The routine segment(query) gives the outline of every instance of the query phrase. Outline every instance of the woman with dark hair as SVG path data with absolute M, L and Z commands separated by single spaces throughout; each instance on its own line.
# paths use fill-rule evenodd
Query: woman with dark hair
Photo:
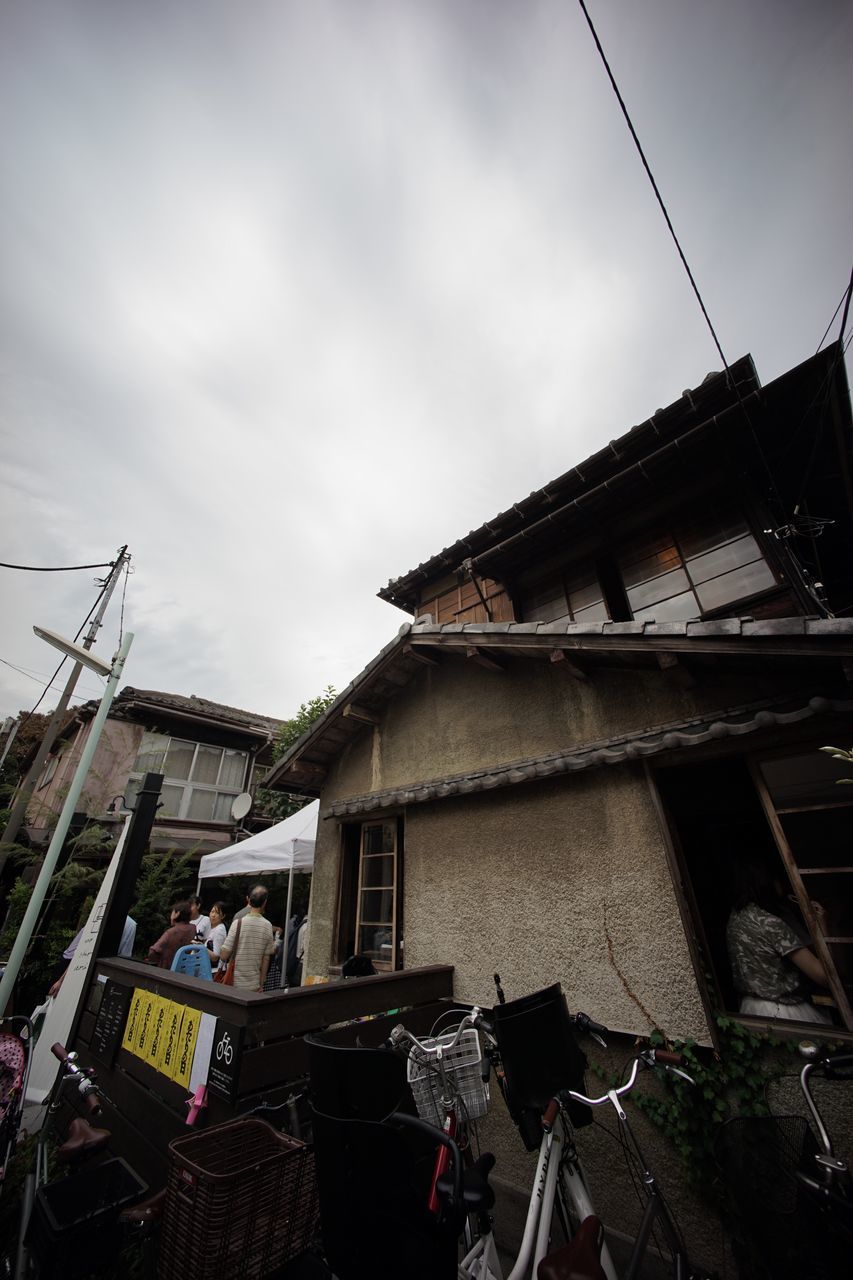
M 735 889 L 733 906 L 727 923 L 726 937 L 734 984 L 740 998 L 740 1012 L 750 1015 L 826 1024 L 831 1020 L 813 1005 L 807 996 L 811 985 L 828 986 L 823 964 L 808 945 L 810 940 L 793 922 L 780 877 L 764 862 L 740 858 L 735 864 Z M 824 908 L 813 902 L 819 926 L 823 928 Z
M 212 904 L 209 914 L 209 919 L 211 928 L 206 943 L 207 947 L 211 951 L 215 969 L 218 964 L 221 948 L 227 935 L 226 916 L 226 904 L 222 901 L 217 901 Z

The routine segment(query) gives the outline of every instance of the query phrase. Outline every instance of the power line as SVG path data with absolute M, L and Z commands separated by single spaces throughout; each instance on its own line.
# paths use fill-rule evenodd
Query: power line
M 29 678 L 40 685 L 45 685 L 45 680 L 43 674 L 34 672 L 23 668 L 7 660 L 0 657 L 0 663 Z M 61 692 L 60 686 L 49 684 L 44 687 L 54 689 Z M 88 691 L 91 696 L 100 696 L 103 690 L 98 690 L 96 694 L 94 691 Z M 77 694 L 78 700 L 86 701 L 86 698 Z
M 621 94 L 584 0 L 578 0 L 627 124 L 681 260 L 725 369 L 729 374 L 729 366 L 697 285 L 678 238 L 669 214 Z
M 98 564 L 92 564 L 68 566 L 50 567 L 41 567 L 13 564 L 4 562 L 0 562 L 0 567 L 16 570 L 35 572 L 68 572 L 73 571 L 95 569 L 103 567 L 111 568 L 112 564 L 110 562 Z

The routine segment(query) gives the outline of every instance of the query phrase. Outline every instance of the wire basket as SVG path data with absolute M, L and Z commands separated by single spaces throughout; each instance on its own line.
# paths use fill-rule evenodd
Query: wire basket
M 482 1077 L 482 1058 L 478 1034 L 474 1028 L 467 1028 L 453 1048 L 449 1048 L 455 1037 L 455 1031 L 421 1041 L 422 1047 L 412 1045 L 408 1056 L 407 1077 L 419 1115 L 424 1120 L 441 1127 L 446 1117 L 445 1099 L 456 1110 L 460 1120 L 474 1120 L 486 1114 L 489 1102 L 489 1084 Z
M 314 1237 L 318 1213 L 313 1154 L 304 1143 L 279 1133 L 262 1120 L 245 1118 L 170 1142 L 171 1160 L 158 1260 L 158 1280 L 186 1279 L 189 1274 L 196 1280 L 266 1276 L 306 1250 Z

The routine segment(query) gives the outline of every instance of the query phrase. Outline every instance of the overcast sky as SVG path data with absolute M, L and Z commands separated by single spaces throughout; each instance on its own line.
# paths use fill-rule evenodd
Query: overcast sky
M 721 365 L 575 0 L 28 0 L 0 0 L 0 249 L 2 470 L 0 560 L 38 566 L 108 561 L 125 541 L 133 556 L 123 621 L 136 635 L 124 682 L 287 717 L 330 682 L 341 690 L 408 619 L 375 592 L 679 396 Z M 589 0 L 590 10 L 729 361 L 751 351 L 765 383 L 814 353 L 851 276 L 853 5 L 840 0 Z M 92 574 L 26 574 L 1 569 L 0 716 L 33 705 L 55 653 L 31 635 L 33 622 L 73 636 L 97 595 Z M 120 624 L 117 594 L 97 652 L 110 657 Z M 103 683 L 84 673 L 81 690 L 96 697 Z

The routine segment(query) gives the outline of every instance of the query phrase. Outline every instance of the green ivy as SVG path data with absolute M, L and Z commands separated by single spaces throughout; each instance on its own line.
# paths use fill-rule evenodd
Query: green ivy
M 769 1114 L 766 1098 L 767 1085 L 786 1070 L 779 1050 L 793 1052 L 794 1047 L 754 1032 L 735 1019 L 718 1013 L 715 1018 L 719 1048 L 717 1052 L 698 1046 L 695 1041 L 667 1042 L 658 1030 L 649 1035 L 651 1046 L 668 1048 L 683 1054 L 683 1068 L 694 1082 L 693 1086 L 673 1073 L 661 1072 L 656 1076 L 660 1088 L 654 1092 L 635 1091 L 631 1100 L 669 1140 L 684 1160 L 686 1179 L 699 1194 L 714 1202 L 718 1201 L 719 1181 L 714 1149 L 721 1125 L 734 1116 L 760 1116 Z M 602 1078 L 607 1074 L 593 1066 L 593 1071 Z

